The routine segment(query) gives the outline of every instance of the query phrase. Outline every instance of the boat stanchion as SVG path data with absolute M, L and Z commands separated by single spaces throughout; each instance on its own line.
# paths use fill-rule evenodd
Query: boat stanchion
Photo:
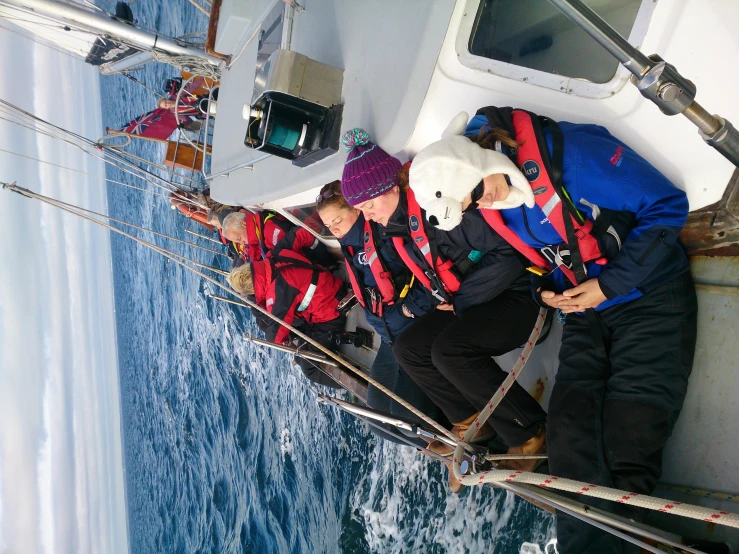
M 642 95 L 657 105 L 665 115 L 673 115 L 682 114 L 697 127 L 702 138 L 735 166 L 739 167 L 739 133 L 731 123 L 718 115 L 712 115 L 695 101 L 696 89 L 694 83 L 679 73 L 676 68 L 656 55 L 648 57 L 632 45 L 602 18 L 581 0 L 548 0 L 553 4 L 578 26 L 594 39 L 633 74 L 636 86 Z

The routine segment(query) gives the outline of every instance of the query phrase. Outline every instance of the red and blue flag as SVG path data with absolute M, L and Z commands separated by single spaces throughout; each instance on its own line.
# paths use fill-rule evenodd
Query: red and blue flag
M 158 108 L 130 121 L 127 125 L 120 129 L 121 132 L 152 138 L 167 139 L 174 132 L 178 125 L 178 121 L 171 109 Z

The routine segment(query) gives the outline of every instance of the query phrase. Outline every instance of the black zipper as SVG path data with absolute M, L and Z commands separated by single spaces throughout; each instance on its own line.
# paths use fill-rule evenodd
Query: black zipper
M 549 244 L 547 242 L 540 239 L 533 234 L 529 225 L 525 207 L 524 206 L 520 206 L 523 216 L 525 227 L 527 231 L 531 238 L 541 244 L 545 245 Z
M 639 259 L 637 263 L 638 265 L 642 265 L 644 261 L 645 261 L 658 245 L 661 241 L 664 245 L 664 239 L 667 235 L 667 231 L 664 230 L 660 232 L 657 238 L 655 238 L 647 249 Z

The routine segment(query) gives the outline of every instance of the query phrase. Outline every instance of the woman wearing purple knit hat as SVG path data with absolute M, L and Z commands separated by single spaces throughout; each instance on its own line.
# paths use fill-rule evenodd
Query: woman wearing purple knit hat
M 408 168 L 373 142 L 366 131 L 354 128 L 342 137 L 342 142 L 349 152 L 342 176 L 342 192 L 348 203 L 361 211 L 367 219 L 378 223 L 379 239 L 390 243 L 416 279 L 428 289 L 437 302 L 437 309 L 419 318 L 397 338 L 392 349 L 399 363 L 454 425 L 454 430 L 461 437 L 507 376 L 492 358 L 514 349 L 525 343 L 536 319 L 538 308 L 530 296 L 528 278 L 519 255 L 475 212 L 465 214 L 460 225 L 448 233 L 429 224 L 408 184 Z M 509 453 L 531 454 L 544 452 L 546 414 L 538 403 L 519 384 L 514 384 L 478 435 L 496 436 L 507 446 Z M 509 468 L 532 470 L 536 461 L 507 462 Z M 451 449 L 436 442 L 429 447 L 441 455 L 451 454 Z M 375 243 L 370 231 L 365 231 L 364 239 L 366 246 Z

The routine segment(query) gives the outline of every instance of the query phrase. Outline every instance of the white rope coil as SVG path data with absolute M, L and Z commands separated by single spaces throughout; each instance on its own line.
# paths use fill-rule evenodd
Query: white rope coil
M 220 72 L 217 67 L 204 60 L 190 56 L 182 56 L 174 55 L 157 50 L 151 50 L 150 52 L 153 58 L 158 61 L 164 63 L 177 67 L 187 72 L 192 73 L 215 80 L 220 80 Z

